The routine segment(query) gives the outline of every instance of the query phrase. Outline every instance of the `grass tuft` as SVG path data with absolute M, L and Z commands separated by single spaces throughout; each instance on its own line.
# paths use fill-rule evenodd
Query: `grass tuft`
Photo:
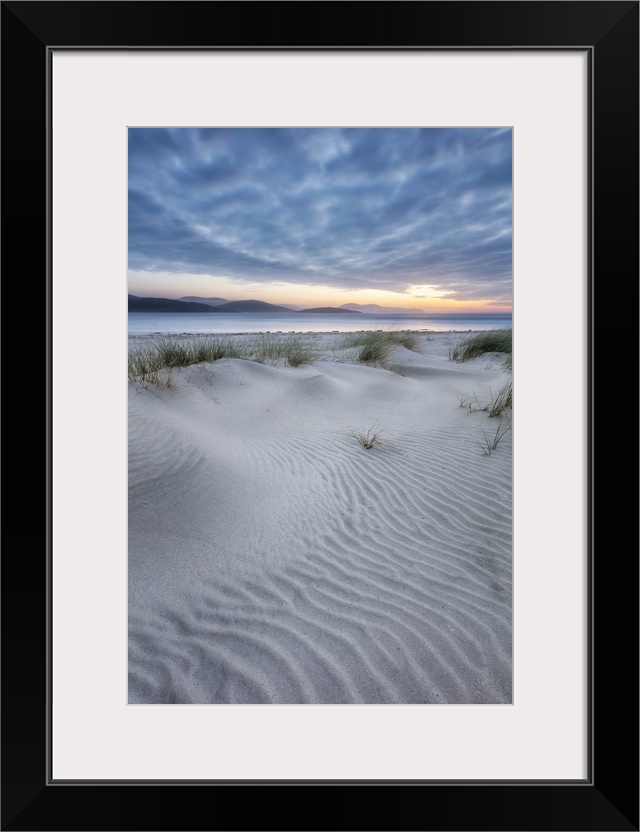
M 382 432 L 376 428 L 377 420 L 369 429 L 360 431 L 353 431 L 349 434 L 358 441 L 360 445 L 366 449 L 371 449 L 378 445 L 383 445 Z
M 275 361 L 283 357 L 283 342 L 274 335 L 263 335 L 251 343 L 251 359 L 259 363 L 264 363 L 268 361 Z
M 512 329 L 503 330 L 492 330 L 479 333 L 462 341 L 457 345 L 449 349 L 449 359 L 458 362 L 463 362 L 484 354 L 500 352 L 508 354 L 503 363 L 503 370 L 512 372 Z M 469 412 L 480 410 L 488 412 L 491 417 L 500 416 L 508 410 L 512 409 L 513 397 L 512 382 L 508 382 L 495 396 L 491 394 L 490 401 L 485 405 L 481 405 L 475 396 L 476 407 L 471 402 L 470 397 L 459 396 L 460 406 L 468 408 Z
M 489 399 L 484 403 L 481 402 L 477 394 L 472 395 L 464 395 L 457 392 L 457 396 L 460 407 L 467 409 L 469 413 L 480 412 L 487 412 L 490 417 L 501 416 L 504 412 L 512 409 L 512 382 L 509 382 L 495 394 L 489 389 Z
M 495 432 L 489 435 L 483 432 L 483 439 L 478 441 L 481 447 L 484 455 L 490 456 L 511 429 L 511 423 L 509 419 L 505 419 L 504 421 L 501 419 Z
M 135 383 L 140 384 L 145 387 L 152 385 L 169 389 L 175 386 L 174 372 L 173 368 L 169 368 L 157 367 L 138 356 L 132 361 L 131 356 L 129 359 L 128 378 L 130 383 Z
M 285 362 L 287 366 L 295 367 L 310 363 L 315 357 L 314 351 L 300 341 L 295 340 L 288 342 L 285 357 Z
M 449 358 L 459 363 L 470 360 L 478 356 L 488 353 L 506 353 L 511 357 L 512 349 L 512 330 L 507 328 L 502 330 L 491 330 L 479 333 L 464 340 L 455 346 L 449 349 Z M 511 364 L 509 357 L 508 361 L 510 368 Z
M 492 417 L 500 416 L 508 410 L 512 410 L 512 401 L 513 397 L 512 388 L 512 382 L 510 381 L 493 397 L 488 408 L 489 416 Z
M 250 353 L 247 357 L 260 363 L 264 363 L 268 361 L 276 361 L 283 359 L 286 365 L 294 367 L 309 363 L 315 359 L 315 352 L 303 342 L 298 339 L 282 339 L 275 335 L 264 335 L 253 343 Z
M 211 362 L 224 358 L 244 358 L 246 353 L 229 339 L 211 337 L 192 341 L 181 342 L 167 338 L 155 339 L 129 352 L 128 361 L 128 378 L 131 383 L 154 384 L 161 386 L 170 387 L 174 384 L 173 374 L 168 371 L 198 364 Z
M 383 364 L 385 363 L 393 346 L 400 345 L 410 350 L 416 351 L 420 342 L 417 332 L 397 330 L 378 330 L 351 334 L 346 337 L 341 344 L 342 348 L 360 348 L 357 358 L 358 362 Z
M 254 360 L 261 363 L 266 361 L 283 359 L 287 366 L 296 367 L 310 362 L 315 358 L 315 354 L 308 346 L 298 339 L 286 340 L 273 336 L 267 336 L 245 345 L 239 343 L 230 338 L 212 336 L 205 338 L 183 341 L 167 338 L 155 339 L 129 352 L 128 361 L 128 378 L 131 383 L 152 384 L 168 387 L 174 386 L 174 377 L 170 371 L 194 365 L 214 362 L 226 358 Z

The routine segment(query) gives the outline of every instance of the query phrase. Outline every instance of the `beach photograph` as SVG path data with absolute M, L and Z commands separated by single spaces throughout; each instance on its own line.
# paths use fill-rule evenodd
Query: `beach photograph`
M 511 127 L 422 128 L 128 128 L 128 704 L 382 704 L 397 705 L 512 704 L 513 183 Z

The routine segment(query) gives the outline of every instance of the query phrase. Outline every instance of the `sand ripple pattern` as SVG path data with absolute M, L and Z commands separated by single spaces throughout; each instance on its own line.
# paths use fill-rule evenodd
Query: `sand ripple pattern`
M 502 703 L 511 702 L 511 443 L 503 441 L 499 453 L 483 457 L 478 442 L 484 421 L 471 419 L 451 426 L 397 431 L 386 445 L 368 452 L 336 425 L 319 431 L 271 431 L 255 444 L 231 444 L 235 469 L 249 471 L 257 493 L 271 487 L 274 509 L 256 534 L 242 537 L 195 535 L 204 551 L 192 581 L 168 583 L 156 597 L 143 594 L 132 576 L 129 616 L 129 702 L 146 703 Z M 160 502 L 219 471 L 215 456 L 199 449 L 198 429 L 171 434 L 162 445 L 171 449 L 161 469 L 151 463 L 152 449 L 133 429 L 131 440 L 132 496 L 137 501 L 143 487 Z M 323 396 L 331 396 L 331 380 L 318 385 Z M 218 503 L 209 505 L 208 517 L 215 517 Z M 139 540 L 133 528 L 129 550 Z M 153 430 L 163 430 L 159 416 Z M 161 489 L 169 476 L 171 489 Z M 152 471 L 145 485 L 143 471 Z

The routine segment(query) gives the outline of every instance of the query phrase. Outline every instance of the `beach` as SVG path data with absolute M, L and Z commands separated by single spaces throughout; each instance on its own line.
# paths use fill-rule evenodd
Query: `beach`
M 512 702 L 512 452 L 510 407 L 491 417 L 491 405 L 512 379 L 502 353 L 489 353 L 464 361 L 452 360 L 451 353 L 470 333 L 436 332 L 415 334 L 410 349 L 398 340 L 386 345 L 382 360 L 361 361 L 362 345 L 346 346 L 343 332 L 223 336 L 243 357 L 225 357 L 130 380 L 128 550 L 129 704 L 495 704 Z M 129 337 L 130 353 L 149 348 L 151 337 Z M 171 336 L 173 344 L 194 344 L 197 336 Z M 295 342 L 280 355 L 274 342 Z

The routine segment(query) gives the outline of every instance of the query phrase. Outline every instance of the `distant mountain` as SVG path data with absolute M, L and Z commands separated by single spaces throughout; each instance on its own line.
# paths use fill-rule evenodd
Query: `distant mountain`
M 323 307 L 303 309 L 272 304 L 258 300 L 225 301 L 221 298 L 201 298 L 194 296 L 186 296 L 179 300 L 167 298 L 153 298 L 128 295 L 130 312 L 162 312 L 173 313 L 177 312 L 210 313 L 252 313 L 275 314 L 293 314 L 297 312 L 333 314 L 357 313 L 361 310 L 344 307 Z
M 386 315 L 395 314 L 426 314 L 425 310 L 413 308 L 387 307 L 374 304 L 362 304 L 351 303 L 345 304 L 339 308 L 352 311 L 357 311 L 368 314 L 382 314 Z
M 220 305 L 229 302 L 228 299 L 213 297 L 207 297 L 209 298 L 194 296 L 186 296 L 179 299 L 186 302 L 196 302 L 214 306 Z
M 282 306 L 272 304 L 257 300 L 245 300 L 241 301 L 234 301 L 223 304 L 214 308 L 219 311 L 232 312 L 267 313 L 293 313 L 292 309 Z
M 303 309 L 299 311 L 306 313 L 314 313 L 333 314 L 337 313 L 348 314 L 361 314 L 360 310 L 353 310 L 348 308 L 324 307 L 315 308 Z
M 180 313 L 211 313 L 228 312 L 233 310 L 223 310 L 217 307 L 201 303 L 184 302 L 179 300 L 165 298 L 143 297 L 128 295 L 128 312 Z
M 237 301 L 229 301 L 228 299 L 213 297 L 208 298 L 195 296 L 186 296 L 181 298 L 181 300 L 186 301 L 197 302 L 217 306 Z M 296 311 L 301 311 L 301 305 L 284 304 L 285 310 Z

